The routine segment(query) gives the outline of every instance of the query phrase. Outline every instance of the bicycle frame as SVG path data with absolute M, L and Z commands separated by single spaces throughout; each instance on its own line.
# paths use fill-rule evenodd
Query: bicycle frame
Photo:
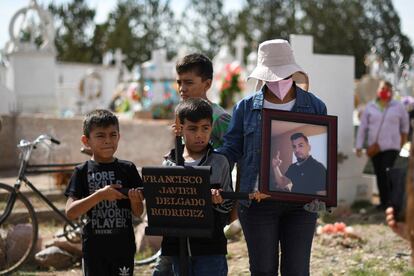
M 10 196 L 7 200 L 7 204 L 6 207 L 4 211 L 5 212 L 0 215 L 0 225 L 7 219 L 11 212 L 14 206 L 15 200 L 17 196 L 16 197 L 17 193 L 15 189 L 11 194 Z
M 36 188 L 28 179 L 24 176 L 21 180 L 38 196 L 55 212 L 59 215 L 59 217 L 72 227 L 76 229 L 76 225 L 65 216 L 53 203 Z
M 65 216 L 59 209 L 30 182 L 26 176 L 27 173 L 36 173 L 36 171 L 30 171 L 29 168 L 55 167 L 59 167 L 71 165 L 77 165 L 75 164 L 59 164 L 39 165 L 35 165 L 31 166 L 28 164 L 32 151 L 38 143 L 44 142 L 46 140 L 56 143 L 60 143 L 58 141 L 50 137 L 45 135 L 41 135 L 33 142 L 29 142 L 25 140 L 21 140 L 18 147 L 21 151 L 21 160 L 17 179 L 13 187 L 14 191 L 8 199 L 6 208 L 4 213 L 0 217 L 0 225 L 4 222 L 10 214 L 13 208 L 16 197 L 16 194 L 20 192 L 21 183 L 23 182 L 25 184 L 53 210 L 60 218 L 74 229 L 77 227 L 74 223 Z M 39 170 L 38 173 L 45 173 L 65 171 L 66 170 Z

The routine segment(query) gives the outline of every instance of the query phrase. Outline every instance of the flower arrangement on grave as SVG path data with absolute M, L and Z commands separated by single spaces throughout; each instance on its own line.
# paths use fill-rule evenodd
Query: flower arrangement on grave
M 410 96 L 404 96 L 400 98 L 401 102 L 408 112 L 410 112 L 414 110 L 414 97 Z
M 220 104 L 223 108 L 227 109 L 232 107 L 234 103 L 234 98 L 236 94 L 241 93 L 244 84 L 241 78 L 241 67 L 238 63 L 234 62 L 233 63 L 225 65 L 221 84 L 219 94 L 220 100 Z
M 152 113 L 152 117 L 155 119 L 169 119 L 174 118 L 174 108 L 179 101 L 179 96 L 174 86 L 176 82 L 168 81 L 164 81 L 162 84 L 162 102 L 158 104 L 152 104 L 151 109 Z
M 132 82 L 128 84 L 122 84 L 118 87 L 117 91 L 112 98 L 110 106 L 112 110 L 118 113 L 126 113 L 140 108 L 141 102 L 142 97 L 140 95 L 139 86 L 137 82 Z

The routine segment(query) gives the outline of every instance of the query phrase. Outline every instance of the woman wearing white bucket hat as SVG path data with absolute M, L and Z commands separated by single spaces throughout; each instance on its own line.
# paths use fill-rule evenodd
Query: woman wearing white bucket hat
M 240 191 L 250 193 L 258 189 L 258 178 L 260 169 L 262 129 L 261 124 L 261 112 L 263 108 L 271 108 L 297 112 L 327 115 L 326 105 L 318 98 L 308 91 L 308 77 L 302 68 L 296 64 L 291 47 L 286 40 L 276 39 L 263 42 L 259 45 L 257 65 L 249 77 L 258 80 L 257 92 L 243 99 L 234 106 L 232 119 L 227 133 L 224 137 L 224 145 L 217 150 L 226 155 L 231 161 L 239 163 L 241 174 Z M 305 210 L 302 205 L 272 201 L 266 201 L 258 203 L 253 201 L 241 201 L 238 212 L 248 248 L 251 275 L 277 275 L 279 270 L 279 242 L 281 247 L 280 269 L 281 275 L 309 275 L 309 265 L 312 241 L 316 223 L 317 214 Z M 298 86 L 301 81 L 303 89 Z

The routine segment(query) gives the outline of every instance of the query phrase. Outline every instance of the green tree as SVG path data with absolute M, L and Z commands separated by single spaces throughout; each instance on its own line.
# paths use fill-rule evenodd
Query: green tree
M 392 51 L 395 50 L 395 43 L 400 44 L 402 53 L 407 61 L 413 52 L 413 49 L 409 38 L 401 32 L 401 26 L 400 19 L 394 8 L 391 0 L 371 0 L 366 3 L 364 3 L 366 12 L 369 16 L 371 24 L 370 29 L 365 31 L 366 34 L 370 33 L 371 35 L 370 40 L 373 41 L 379 52 L 389 59 Z
M 59 5 L 51 4 L 49 5 L 49 9 L 53 15 L 56 23 L 56 33 L 55 42 L 57 50 L 57 59 L 63 61 L 86 62 L 92 62 L 92 57 L 96 55 L 94 48 L 91 42 L 94 28 L 95 25 L 93 20 L 95 16 L 95 11 L 89 8 L 84 0 L 74 0 L 72 2 Z
M 407 37 L 401 33 L 399 16 L 395 11 L 391 1 L 389 0 L 368 0 L 364 1 L 350 0 L 341 1 L 331 0 L 310 0 L 301 2 L 301 9 L 305 15 L 300 19 L 301 33 L 309 34 L 314 36 L 315 51 L 320 53 L 341 54 L 346 54 L 355 56 L 356 62 L 356 70 L 355 74 L 358 79 L 365 71 L 364 58 L 372 46 L 376 46 L 378 51 L 384 58 L 389 59 L 391 51 L 394 50 L 395 43 L 400 43 L 402 52 L 408 59 L 412 52 L 412 48 Z
M 344 54 L 356 56 L 356 69 L 355 76 L 359 77 L 365 72 L 364 57 L 372 46 L 376 46 L 378 50 L 385 58 L 389 58 L 396 42 L 400 43 L 402 52 L 405 58 L 409 58 L 413 50 L 407 37 L 401 33 L 399 16 L 395 11 L 391 0 L 369 0 L 363 1 L 351 0 L 246 0 L 244 7 L 239 13 L 229 33 L 229 37 L 235 37 L 237 33 L 243 33 L 248 41 L 260 42 L 268 39 L 279 38 L 288 39 L 290 34 L 305 34 L 314 36 L 314 52 L 330 54 Z
M 235 18 L 228 33 L 231 41 L 233 41 L 239 33 L 243 34 L 248 44 L 252 46 L 253 50 L 257 50 L 257 44 L 265 40 L 277 38 L 289 39 L 290 34 L 298 33 L 298 30 L 295 18 L 294 20 L 296 6 L 295 1 L 277 0 L 246 0 L 244 6 Z M 249 51 L 245 51 L 246 56 Z
M 191 0 L 188 4 L 181 18 L 180 25 L 182 28 L 181 40 L 192 49 L 203 53 L 212 58 L 217 54 L 221 45 L 225 44 L 229 44 L 228 36 L 227 33 L 230 27 L 229 15 L 224 12 L 223 0 L 217 0 L 203 1 Z
M 136 35 L 134 34 L 133 27 L 134 22 L 139 20 L 141 13 L 140 6 L 134 1 L 119 1 L 114 11 L 109 14 L 106 24 L 107 36 L 104 47 L 105 51 L 111 51 L 114 53 L 117 48 L 122 50 L 123 54 L 127 56 L 125 63 L 130 69 L 134 64 L 138 62 L 139 43 Z
M 150 59 L 152 50 L 159 48 L 166 48 L 171 54 L 175 52 L 175 46 L 171 41 L 175 27 L 174 16 L 171 10 L 169 1 L 153 0 L 138 1 L 130 0 L 124 0 L 118 2 L 117 6 L 114 11 L 110 13 L 108 20 L 106 23 L 108 32 L 106 44 L 106 50 L 114 52 L 119 47 L 126 56 L 125 63 L 130 70 L 135 65 L 146 61 Z
M 108 26 L 107 23 L 102 23 L 104 24 L 99 24 L 95 25 L 95 27 L 93 35 L 91 42 L 91 58 L 90 62 L 97 64 L 102 64 L 103 55 L 106 51 L 107 33 Z
M 319 53 L 336 54 L 345 54 L 355 56 L 356 64 L 356 76 L 358 77 L 365 72 L 363 61 L 365 54 L 370 50 L 370 43 L 367 36 L 364 33 L 365 26 L 369 23 L 364 10 L 363 3 L 359 1 L 352 1 L 318 0 L 302 1 L 300 9 L 305 13 L 303 17 L 299 19 L 300 33 L 308 34 L 314 36 L 314 50 Z

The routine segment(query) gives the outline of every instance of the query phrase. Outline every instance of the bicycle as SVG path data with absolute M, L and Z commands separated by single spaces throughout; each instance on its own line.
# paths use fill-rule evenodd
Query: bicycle
M 21 140 L 17 147 L 20 151 L 20 162 L 17 179 L 13 186 L 4 183 L 0 183 L 0 275 L 5 275 L 17 270 L 29 257 L 35 249 L 38 238 L 38 222 L 36 214 L 32 204 L 20 190 L 22 182 L 28 187 L 59 216 L 64 223 L 62 234 L 55 237 L 64 237 L 71 242 L 79 242 L 84 221 L 80 220 L 76 222 L 70 220 L 40 191 L 27 179 L 26 174 L 33 173 L 37 173 L 73 172 L 73 169 L 55 169 L 61 167 L 75 166 L 79 163 L 63 164 L 30 165 L 29 163 L 32 152 L 40 143 L 51 144 L 61 144 L 58 140 L 46 134 L 42 134 L 33 141 Z M 18 253 L 14 252 L 12 257 L 7 256 L 7 247 L 11 245 L 4 244 L 8 234 L 22 229 L 28 229 L 31 234 L 23 239 L 15 240 L 13 244 L 14 248 L 19 248 Z M 136 259 L 135 265 L 146 265 L 156 260 L 160 253 L 158 250 L 156 253 L 152 252 L 147 258 L 141 259 Z M 144 221 L 137 217 L 133 222 L 135 227 Z M 84 150 L 80 150 L 86 154 L 89 153 Z M 137 256 L 141 253 L 137 251 Z
M 32 204 L 24 194 L 20 190 L 22 183 L 24 183 L 64 221 L 63 233 L 57 237 L 64 236 L 68 241 L 75 242 L 80 241 L 81 226 L 81 222 L 70 221 L 51 201 L 28 180 L 25 174 L 34 173 L 42 173 L 69 172 L 74 170 L 64 169 L 55 169 L 61 167 L 75 166 L 78 163 L 65 164 L 28 165 L 32 152 L 38 144 L 45 143 L 61 144 L 59 141 L 48 135 L 42 134 L 33 141 L 21 140 L 17 146 L 20 151 L 20 164 L 17 179 L 13 186 L 6 184 L 0 182 L 0 246 L 2 245 L 0 252 L 3 252 L 3 256 L 0 256 L 0 275 L 8 274 L 18 269 L 27 259 L 32 253 L 35 248 L 38 238 L 38 222 L 36 214 Z M 31 233 L 29 236 L 20 237 L 11 241 L 7 240 L 7 236 L 12 236 L 15 231 L 21 231 L 21 229 Z

